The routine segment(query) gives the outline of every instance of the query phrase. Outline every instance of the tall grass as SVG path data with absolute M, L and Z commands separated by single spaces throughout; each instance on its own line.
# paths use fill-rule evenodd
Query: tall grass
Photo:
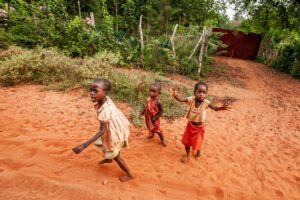
M 84 58 L 70 58 L 60 53 L 53 49 L 41 49 L 27 50 L 16 47 L 12 47 L 8 49 L 0 51 L 0 84 L 3 86 L 10 86 L 18 84 L 30 83 L 46 85 L 51 89 L 58 90 L 66 90 L 75 87 L 87 88 L 92 80 L 101 77 L 108 78 L 112 83 L 112 88 L 111 95 L 113 99 L 129 103 L 133 107 L 131 115 L 134 123 L 138 125 L 142 124 L 138 117 L 138 113 L 143 106 L 148 95 L 148 91 L 150 84 L 156 81 L 161 82 L 163 89 L 160 98 L 164 106 L 164 117 L 171 118 L 182 116 L 186 112 L 185 108 L 174 100 L 169 93 L 169 88 L 173 82 L 159 75 L 152 73 L 123 73 L 115 70 L 114 66 L 119 62 L 118 57 L 111 53 L 107 52 L 101 52 L 92 57 Z M 181 86 L 181 91 L 191 91 L 189 89 Z

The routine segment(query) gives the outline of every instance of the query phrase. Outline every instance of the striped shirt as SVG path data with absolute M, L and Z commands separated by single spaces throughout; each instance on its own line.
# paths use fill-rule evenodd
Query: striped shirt
M 107 125 L 107 129 L 106 131 L 101 138 L 102 144 L 106 149 L 111 150 L 116 146 L 123 142 L 127 145 L 128 145 L 128 138 L 130 134 L 129 126 L 130 124 L 128 120 L 125 116 L 116 106 L 111 99 L 107 96 L 107 99 L 101 107 L 100 106 L 99 104 L 96 104 L 95 107 L 97 111 L 97 118 L 100 123 L 106 123 Z

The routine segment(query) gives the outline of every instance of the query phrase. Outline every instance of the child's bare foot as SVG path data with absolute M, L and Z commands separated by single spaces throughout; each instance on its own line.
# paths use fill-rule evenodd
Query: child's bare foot
M 196 160 L 200 158 L 201 154 L 200 150 L 199 152 L 198 150 L 196 154 L 195 153 L 195 158 Z
M 112 159 L 104 159 L 98 162 L 98 164 L 100 164 L 111 163 L 112 161 Z
M 181 158 L 183 159 L 179 160 L 183 163 L 187 163 L 190 159 L 190 157 L 189 156 L 185 156 Z
M 121 182 L 126 182 L 131 180 L 135 178 L 135 176 L 133 175 L 122 175 L 124 176 L 120 176 L 119 179 Z
M 149 134 L 147 137 L 147 139 L 152 139 L 154 136 L 154 134 Z
M 165 140 L 161 141 L 162 146 L 165 147 L 167 146 L 166 142 L 164 141 Z
M 85 148 L 84 145 L 80 145 L 72 149 L 74 153 L 78 154 L 82 152 Z

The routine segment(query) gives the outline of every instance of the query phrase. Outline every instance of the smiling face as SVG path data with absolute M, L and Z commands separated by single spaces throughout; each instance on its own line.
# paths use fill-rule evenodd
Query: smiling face
M 152 98 L 156 98 L 160 93 L 160 88 L 157 86 L 153 85 L 151 86 L 150 87 L 149 92 L 149 96 Z
M 106 96 L 106 91 L 104 89 L 103 85 L 100 83 L 93 82 L 90 87 L 90 97 L 93 103 L 94 102 L 101 102 Z
M 207 94 L 207 87 L 204 85 L 200 85 L 195 89 L 194 94 L 197 100 L 202 101 L 204 100 Z

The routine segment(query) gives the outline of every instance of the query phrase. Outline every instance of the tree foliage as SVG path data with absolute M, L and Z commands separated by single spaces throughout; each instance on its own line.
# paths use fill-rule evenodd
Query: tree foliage
M 1 43 L 14 44 L 29 48 L 40 47 L 56 47 L 62 51 L 67 55 L 74 57 L 81 57 L 93 55 L 100 51 L 109 50 L 122 57 L 122 63 L 132 64 L 161 73 L 166 73 L 176 71 L 182 74 L 191 74 L 195 72 L 197 68 L 197 59 L 195 56 L 191 61 L 187 61 L 187 57 L 192 50 L 201 33 L 204 26 L 220 25 L 225 24 L 227 19 L 224 16 L 225 4 L 220 0 L 112 0 L 52 0 L 54 1 L 44 0 L 29 1 L 21 0 L 5 0 L 0 4 L 0 8 L 7 9 L 9 18 L 8 26 L 4 27 L 0 27 L 0 33 L 4 35 L 0 37 Z M 177 36 L 176 48 L 178 56 L 174 59 L 172 53 L 172 48 L 169 39 L 175 24 L 179 24 Z M 141 50 L 140 45 L 138 28 L 139 18 L 143 14 L 143 29 L 145 41 L 145 48 Z M 92 11 L 95 19 L 95 28 L 87 23 L 89 17 Z M 143 63 L 140 56 L 143 51 L 145 56 Z
M 288 72 L 299 78 L 300 70 L 299 62 L 300 58 L 300 48 L 299 50 L 300 42 L 300 2 L 296 0 L 232 0 L 230 1 L 235 4 L 238 15 L 244 12 L 247 13 L 246 17 L 239 28 L 241 30 L 263 34 L 266 37 L 270 37 L 272 42 L 271 46 L 278 51 L 278 56 L 277 60 L 273 65 L 273 67 L 281 71 Z

